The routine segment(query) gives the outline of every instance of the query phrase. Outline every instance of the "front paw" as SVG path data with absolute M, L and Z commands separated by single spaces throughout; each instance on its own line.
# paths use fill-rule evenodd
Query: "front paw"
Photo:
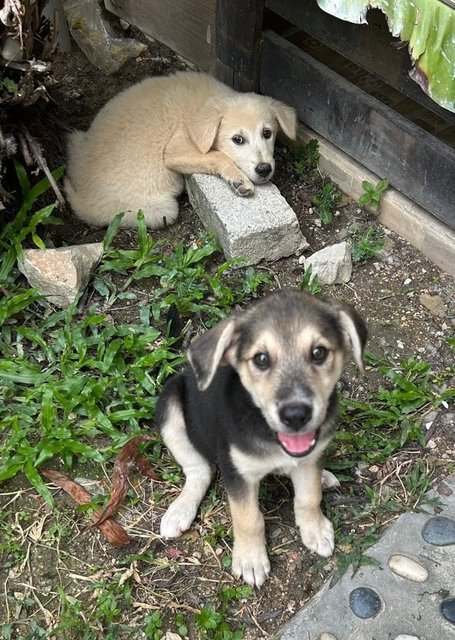
M 328 557 L 332 555 L 334 550 L 334 533 L 332 523 L 321 513 L 319 517 L 309 518 L 299 524 L 302 542 L 309 550 L 314 552 L 323 557 Z
M 265 545 L 260 544 L 252 548 L 247 549 L 241 545 L 234 543 L 232 562 L 232 572 L 236 578 L 243 578 L 244 581 L 251 586 L 260 588 L 266 580 L 271 568 Z
M 222 177 L 229 185 L 236 194 L 240 196 L 245 197 L 251 196 L 254 192 L 254 186 L 252 182 L 239 170 L 235 168 L 230 168 L 224 170 L 221 175 Z
M 171 504 L 162 518 L 160 526 L 160 534 L 163 538 L 167 539 L 180 537 L 185 531 L 189 529 L 196 515 L 197 508 L 187 502 L 181 501 L 178 499 Z
M 236 194 L 243 197 L 248 197 L 254 194 L 254 185 L 247 178 L 246 180 L 238 181 L 229 184 Z

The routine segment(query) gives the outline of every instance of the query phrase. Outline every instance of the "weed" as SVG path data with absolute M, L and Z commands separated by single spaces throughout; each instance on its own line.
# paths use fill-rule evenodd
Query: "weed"
M 359 204 L 368 206 L 375 211 L 377 211 L 382 197 L 389 184 L 387 179 L 381 180 L 375 185 L 367 180 L 362 181 L 362 186 L 364 191 L 358 200 Z
M 351 250 L 352 260 L 355 262 L 361 262 L 373 258 L 384 246 L 384 240 L 382 232 L 379 230 L 375 230 L 372 228 L 368 228 L 365 233 L 361 233 L 357 230 L 351 231 L 350 235 L 351 239 Z
M 317 139 L 311 139 L 307 144 L 299 147 L 294 153 L 295 158 L 294 163 L 294 169 L 296 176 L 300 179 L 307 179 L 315 173 L 318 167 L 319 159 L 319 147 Z
M 55 206 L 52 204 L 32 213 L 37 201 L 51 186 L 46 177 L 31 187 L 25 168 L 18 162 L 14 161 L 17 176 L 23 198 L 23 202 L 15 218 L 0 231 L 0 248 L 4 251 L 0 251 L 0 284 L 12 284 L 14 277 L 13 269 L 17 260 L 23 260 L 23 244 L 29 237 L 38 248 L 44 248 L 44 242 L 37 232 L 38 226 L 43 223 L 50 224 L 59 224 L 60 220 L 52 216 Z M 25 307 L 32 301 L 32 296 L 22 293 L 22 298 L 15 296 L 14 302 L 4 306 L 14 313 Z M 63 174 L 63 167 L 60 167 L 51 173 L 56 180 Z M 3 302 L 8 301 L 7 296 Z M 39 296 L 34 294 L 35 299 Z
M 327 181 L 322 188 L 322 192 L 318 195 L 314 196 L 313 201 L 314 205 L 317 207 L 321 222 L 325 225 L 330 224 L 333 217 L 332 210 L 341 199 L 341 194 L 333 184 Z
M 366 400 L 350 399 L 341 401 L 341 421 L 347 428 L 337 433 L 335 440 L 338 444 L 337 451 L 344 459 L 351 458 L 356 461 L 360 459 L 367 460 L 370 464 L 383 462 L 393 453 L 410 441 L 424 442 L 424 434 L 422 428 L 422 414 L 431 409 L 451 401 L 455 394 L 455 388 L 445 388 L 445 383 L 451 379 L 453 372 L 449 370 L 436 375 L 427 362 L 416 361 L 413 357 L 401 362 L 399 366 L 387 360 L 378 360 L 370 354 L 367 358 L 369 363 L 391 383 L 389 387 L 382 386 Z
M 300 284 L 300 290 L 309 292 L 312 296 L 318 294 L 321 290 L 318 280 L 318 274 L 312 274 L 312 265 L 310 264 L 305 270 L 302 280 Z

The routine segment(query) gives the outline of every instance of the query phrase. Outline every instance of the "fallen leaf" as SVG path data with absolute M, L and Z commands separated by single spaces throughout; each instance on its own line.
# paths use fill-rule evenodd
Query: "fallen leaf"
M 41 473 L 53 483 L 60 487 L 78 504 L 87 504 L 91 502 L 92 498 L 91 494 L 87 491 L 78 483 L 70 479 L 66 475 L 54 470 L 45 470 Z M 100 515 L 98 511 L 94 511 L 92 519 L 99 527 L 109 543 L 116 547 L 120 547 L 129 544 L 131 540 L 122 526 L 110 518 L 99 524 L 99 517 Z
M 128 475 L 133 468 L 136 468 L 141 474 L 160 482 L 161 478 L 154 472 L 146 457 L 141 454 L 137 446 L 145 441 L 154 440 L 153 436 L 144 435 L 134 437 L 123 446 L 115 461 L 113 470 L 111 495 L 108 502 L 97 520 L 88 525 L 87 529 L 102 525 L 106 520 L 116 513 L 124 499 L 128 489 Z

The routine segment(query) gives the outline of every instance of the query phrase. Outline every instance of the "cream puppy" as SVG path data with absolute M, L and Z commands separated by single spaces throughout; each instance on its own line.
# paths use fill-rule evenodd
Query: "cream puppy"
M 279 128 L 292 140 L 296 135 L 296 117 L 293 109 L 274 99 L 252 93 L 240 94 L 207 74 L 195 72 L 181 72 L 168 77 L 149 78 L 127 89 L 109 101 L 97 115 L 87 132 L 76 131 L 69 137 L 66 185 L 68 199 L 75 213 L 88 223 L 97 226 L 107 226 L 118 213 L 124 212 L 122 227 L 136 227 L 137 210 L 143 210 L 148 227 L 155 228 L 174 223 L 178 216 L 177 198 L 184 189 L 183 174 L 201 173 L 220 175 L 240 197 L 252 195 L 255 185 L 267 182 L 273 176 L 275 165 L 273 155 L 276 135 Z

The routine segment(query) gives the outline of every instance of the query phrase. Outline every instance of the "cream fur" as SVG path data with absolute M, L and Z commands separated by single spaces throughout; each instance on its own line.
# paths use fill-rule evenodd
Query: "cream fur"
M 296 117 L 293 109 L 271 98 L 252 94 L 240 94 L 206 74 L 194 72 L 183 72 L 167 77 L 149 78 L 127 89 L 108 102 L 97 115 L 87 132 L 76 131 L 69 137 L 66 186 L 68 199 L 75 213 L 88 223 L 97 226 L 106 226 L 119 212 L 124 212 L 122 227 L 135 227 L 138 209 L 143 210 L 148 227 L 154 228 L 174 223 L 178 216 L 177 198 L 183 190 L 183 174 L 202 173 L 219 175 L 227 181 L 238 195 L 247 196 L 253 194 L 254 186 L 270 179 L 274 171 L 273 149 L 277 131 L 280 127 L 287 136 L 294 139 L 296 134 Z M 259 163 L 268 163 L 271 167 L 270 175 L 261 177 L 255 170 Z M 244 137 L 245 143 L 237 146 L 232 139 L 236 134 Z M 263 135 L 264 129 L 270 129 L 271 137 L 267 140 Z

